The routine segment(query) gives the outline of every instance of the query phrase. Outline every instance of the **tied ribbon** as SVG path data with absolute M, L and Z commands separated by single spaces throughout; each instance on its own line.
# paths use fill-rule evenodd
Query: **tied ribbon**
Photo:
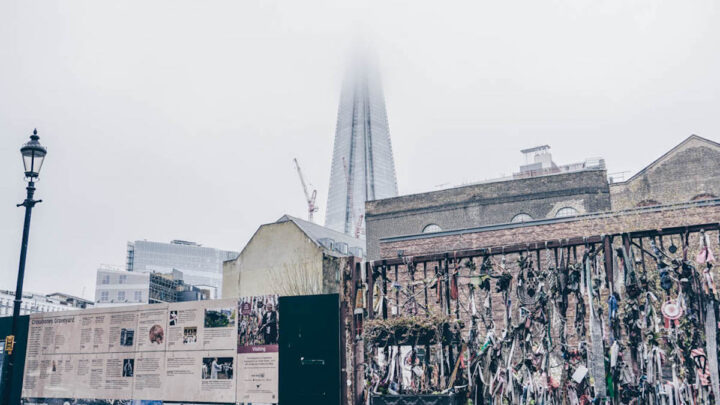
M 615 318 L 618 310 L 618 304 L 617 299 L 614 294 L 611 294 L 608 299 L 608 306 L 609 312 L 608 310 L 610 326 L 611 325 L 612 326 L 613 319 Z
M 703 274 L 705 281 L 705 292 L 709 294 L 710 293 L 714 294 L 716 293 L 716 289 L 712 273 L 710 272 L 710 268 L 708 267 L 703 270 Z
M 703 232 L 701 236 L 701 248 L 696 258 L 696 262 L 700 264 L 710 263 L 715 261 L 714 256 L 710 248 L 707 235 Z
M 710 386 L 710 373 L 707 362 L 707 358 L 705 354 L 704 349 L 700 348 L 691 350 L 691 355 L 696 367 L 696 373 L 702 386 Z
M 458 299 L 458 291 L 457 274 L 453 274 L 451 277 L 451 281 L 450 292 L 451 299 L 456 300 Z

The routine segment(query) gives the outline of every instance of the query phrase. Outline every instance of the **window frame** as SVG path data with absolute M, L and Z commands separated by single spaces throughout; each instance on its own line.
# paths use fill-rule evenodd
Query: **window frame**
M 425 225 L 422 230 L 422 233 L 425 234 L 441 232 L 443 229 L 438 225 L 434 223 L 430 223 L 430 224 Z
M 510 223 L 521 223 L 528 222 L 534 220 L 534 219 L 531 215 L 524 212 L 522 212 L 517 214 L 512 217 Z M 515 219 L 524 216 L 528 218 L 529 219 L 517 220 Z
M 568 206 L 564 206 L 557 210 L 555 214 L 555 218 L 563 218 L 575 216 L 579 215 L 580 213 L 576 208 Z M 572 211 L 572 214 L 565 214 L 562 212 L 569 212 Z

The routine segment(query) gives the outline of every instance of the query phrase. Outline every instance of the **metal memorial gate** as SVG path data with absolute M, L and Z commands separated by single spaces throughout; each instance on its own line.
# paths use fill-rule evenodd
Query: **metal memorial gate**
M 340 326 L 340 309 L 339 294 L 285 297 L 279 297 L 279 309 L 282 322 L 282 332 L 279 338 L 279 405 L 307 404 L 320 405 L 337 405 L 341 403 Z

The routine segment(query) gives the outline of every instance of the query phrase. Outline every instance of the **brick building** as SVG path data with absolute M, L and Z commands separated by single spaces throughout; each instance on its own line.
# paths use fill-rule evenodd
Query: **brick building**
M 368 257 L 375 260 L 381 257 L 380 241 L 387 238 L 465 229 L 494 225 L 535 221 L 594 213 L 624 210 L 637 207 L 671 204 L 717 198 L 720 193 L 720 144 L 698 136 L 692 135 L 625 182 L 609 182 L 603 159 L 576 165 L 558 166 L 553 163 L 545 146 L 522 151 L 535 153 L 535 162 L 522 166 L 520 172 L 507 179 L 424 193 L 366 202 L 367 243 Z
M 511 247 L 526 246 L 531 250 L 544 249 L 543 245 L 535 245 L 544 241 L 550 241 L 556 246 L 583 239 L 603 235 L 619 235 L 624 233 L 643 232 L 649 230 L 674 229 L 678 230 L 699 225 L 718 225 L 720 218 L 720 199 L 715 199 L 669 205 L 636 208 L 622 211 L 590 214 L 561 218 L 556 218 L 519 223 L 492 225 L 433 233 L 401 236 L 380 239 L 380 259 L 392 260 L 400 257 L 416 257 L 481 249 L 494 249 L 496 254 L 505 248 L 510 251 Z M 680 243 L 676 238 L 675 243 Z
M 642 301 L 657 315 L 683 289 L 687 319 L 708 319 L 716 313 L 702 300 L 715 295 L 714 280 L 719 280 L 718 268 L 707 262 L 710 249 L 718 249 L 720 224 L 720 144 L 695 136 L 691 136 L 625 182 L 609 182 L 604 167 L 583 167 L 562 171 L 553 164 L 531 164 L 533 173 L 518 173 L 511 179 L 377 201 L 367 202 L 367 239 L 370 262 L 356 264 L 348 307 L 354 306 L 351 337 L 358 336 L 363 324 L 389 328 L 410 323 L 414 319 L 455 318 L 464 343 L 448 341 L 446 347 L 417 349 L 437 360 L 439 351 L 445 370 L 450 370 L 467 346 L 480 355 L 479 372 L 493 358 L 504 364 L 513 364 L 519 375 L 532 370 L 542 360 L 550 370 L 550 377 L 568 392 L 576 388 L 565 383 L 573 373 L 563 374 L 562 368 L 547 365 L 563 364 L 576 349 L 583 369 L 592 377 L 587 381 L 601 397 L 606 391 L 604 356 L 611 356 L 613 338 L 631 348 L 630 336 L 639 336 L 631 319 L 642 292 L 650 294 Z M 371 359 L 375 352 L 364 352 L 363 341 L 352 346 L 355 398 L 359 398 L 365 370 L 356 359 Z M 667 264 L 693 272 L 668 284 Z M 699 329 L 697 322 L 688 327 L 688 334 Z M 488 344 L 496 350 L 482 357 Z M 491 381 L 494 372 L 485 374 L 484 381 Z M 545 381 L 546 376 L 539 373 L 535 381 Z M 378 375 L 384 375 L 384 369 L 376 366 Z M 704 351 L 715 353 L 714 345 Z
M 368 256 L 372 259 L 379 258 L 379 240 L 384 237 L 435 232 L 501 223 L 522 222 L 540 218 L 550 218 L 611 210 L 610 194 L 605 169 L 593 169 L 574 172 L 479 184 L 368 202 L 366 212 Z
M 555 361 L 562 361 L 559 348 L 565 341 L 572 349 L 584 341 L 589 350 L 607 352 L 602 339 L 610 334 L 606 319 L 610 294 L 617 294 L 625 305 L 634 275 L 647 281 L 659 291 L 662 277 L 654 256 L 659 250 L 679 260 L 685 258 L 694 264 L 702 249 L 703 239 L 715 249 L 720 240 L 720 198 L 555 218 L 384 238 L 379 241 L 380 259 L 366 263 L 364 272 L 356 270 L 356 278 L 365 281 L 356 292 L 364 295 L 363 306 L 368 318 L 393 318 L 399 316 L 439 315 L 462 320 L 461 333 L 469 342 L 471 331 L 476 331 L 476 350 L 490 334 L 503 341 L 506 329 L 516 330 L 526 324 L 528 336 L 549 336 L 551 341 L 562 343 L 553 347 Z M 528 308 L 537 308 L 538 299 L 531 291 L 540 288 L 553 299 L 553 312 L 549 318 L 529 314 Z M 581 290 L 582 276 L 575 276 L 575 290 L 571 289 L 573 275 L 585 271 L 595 279 Z M 597 375 L 606 375 L 602 362 L 588 366 Z M 589 303 L 602 314 L 599 318 L 588 317 L 592 310 Z M 594 299 L 586 297 L 588 287 L 597 291 Z M 714 279 L 718 279 L 717 269 L 708 265 Z M 485 288 L 483 273 L 491 275 Z M 703 271 L 698 260 L 697 272 Z M 595 387 L 601 393 L 604 387 Z M 561 380 L 559 372 L 554 378 Z
M 668 204 L 716 198 L 720 197 L 720 144 L 696 135 L 692 135 L 626 181 L 609 184 L 613 210 L 621 210 L 635 207 Z

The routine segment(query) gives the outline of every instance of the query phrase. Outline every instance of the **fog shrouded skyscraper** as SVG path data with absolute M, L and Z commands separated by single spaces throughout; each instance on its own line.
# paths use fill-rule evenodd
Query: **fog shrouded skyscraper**
M 365 201 L 393 197 L 398 195 L 397 183 L 385 104 L 379 73 L 372 65 L 366 63 L 360 58 L 355 58 L 355 62 L 348 71 L 341 93 L 336 127 L 325 226 L 354 236 L 357 232 L 359 237 L 364 237 L 364 213 Z

